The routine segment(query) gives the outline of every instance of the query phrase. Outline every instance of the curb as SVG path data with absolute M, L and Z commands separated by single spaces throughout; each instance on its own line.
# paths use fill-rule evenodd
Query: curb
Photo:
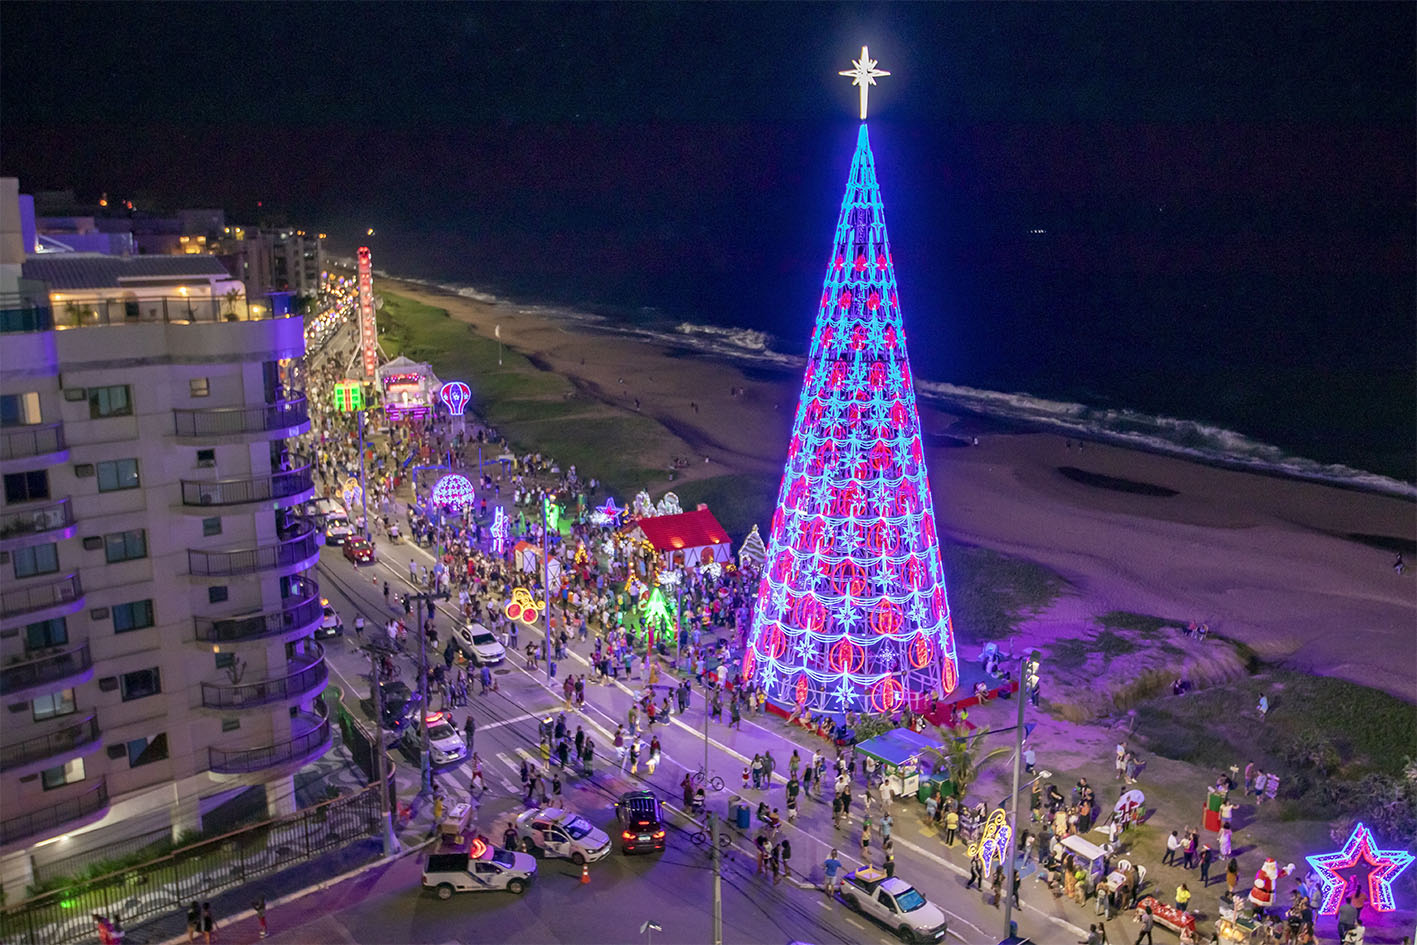
M 403 849 L 398 852 L 370 862 L 340 875 L 269 901 L 266 905 L 267 910 L 294 902 L 312 894 L 322 891 L 376 869 L 387 866 L 405 857 L 421 852 L 435 841 L 433 837 L 423 842 Z M 223 924 L 229 925 L 255 918 L 255 910 L 248 908 L 239 913 L 223 918 Z M 187 940 L 184 933 L 157 943 L 157 945 L 183 945 Z

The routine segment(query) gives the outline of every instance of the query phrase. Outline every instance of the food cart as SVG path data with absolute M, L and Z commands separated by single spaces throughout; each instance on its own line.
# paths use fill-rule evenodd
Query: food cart
M 470 834 L 470 827 L 473 817 L 473 806 L 469 803 L 463 802 L 452 806 L 445 813 L 443 819 L 438 826 L 438 833 L 441 840 L 446 843 L 463 844 Z
M 922 771 L 927 778 L 936 771 L 929 758 L 921 759 L 929 751 L 940 751 L 941 747 L 936 740 L 905 728 L 897 728 L 891 731 L 857 744 L 856 750 L 877 762 L 881 767 L 883 786 L 892 796 L 917 795 Z
M 1064 852 L 1072 854 L 1076 863 L 1087 873 L 1087 891 L 1091 893 L 1106 875 L 1106 852 L 1100 847 L 1080 835 L 1071 835 L 1062 839 L 1061 844 Z

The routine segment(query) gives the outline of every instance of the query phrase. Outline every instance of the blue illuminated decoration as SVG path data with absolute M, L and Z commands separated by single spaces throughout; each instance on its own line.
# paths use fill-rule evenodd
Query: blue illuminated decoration
M 893 712 L 908 704 L 917 707 L 956 688 L 958 681 L 954 639 L 896 282 L 866 124 L 862 124 L 837 224 L 775 512 L 743 670 L 745 677 L 756 677 L 774 703 L 786 707 L 800 705 L 815 712 Z
M 503 554 L 511 537 L 510 523 L 502 506 L 495 506 L 494 520 L 491 529 L 493 552 L 499 556 Z
M 461 509 L 471 504 L 474 498 L 474 489 L 470 481 L 464 476 L 457 474 L 449 474 L 442 477 L 433 488 L 430 501 L 436 506 L 442 506 L 446 505 Z
M 461 417 L 471 398 L 471 392 L 469 387 L 466 383 L 459 381 L 451 381 L 442 385 L 440 389 L 440 398 L 453 417 Z

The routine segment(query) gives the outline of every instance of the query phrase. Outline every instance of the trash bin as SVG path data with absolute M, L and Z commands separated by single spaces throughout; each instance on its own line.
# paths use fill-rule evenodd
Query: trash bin
M 735 823 L 738 829 L 745 831 L 749 830 L 751 825 L 751 807 L 746 803 L 740 802 L 736 805 L 734 813 Z

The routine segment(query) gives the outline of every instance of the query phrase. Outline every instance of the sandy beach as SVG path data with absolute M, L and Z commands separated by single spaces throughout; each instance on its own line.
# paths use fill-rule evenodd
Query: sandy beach
M 1300 481 L 1217 468 L 1169 457 L 1090 443 L 1083 448 L 1054 434 L 981 430 L 979 446 L 961 446 L 946 431 L 974 436 L 981 423 L 923 408 L 932 489 L 939 527 L 949 537 L 1041 563 L 1067 579 L 1085 606 L 1066 610 L 1096 613 L 1116 609 L 1152 614 L 1179 622 L 1204 621 L 1218 634 L 1243 642 L 1266 661 L 1370 685 L 1417 703 L 1417 575 L 1394 573 L 1392 553 L 1351 536 L 1368 536 L 1410 542 L 1417 538 L 1417 503 Z M 581 392 L 617 409 L 638 410 L 676 436 L 690 462 L 677 481 L 734 473 L 778 482 L 799 382 L 658 344 L 600 332 L 503 304 L 491 305 L 415 285 L 381 279 L 379 287 L 444 309 L 489 339 L 498 324 L 504 344 L 571 380 Z M 758 519 L 766 530 L 772 510 L 764 506 Z M 811 327 L 803 323 L 803 346 Z

